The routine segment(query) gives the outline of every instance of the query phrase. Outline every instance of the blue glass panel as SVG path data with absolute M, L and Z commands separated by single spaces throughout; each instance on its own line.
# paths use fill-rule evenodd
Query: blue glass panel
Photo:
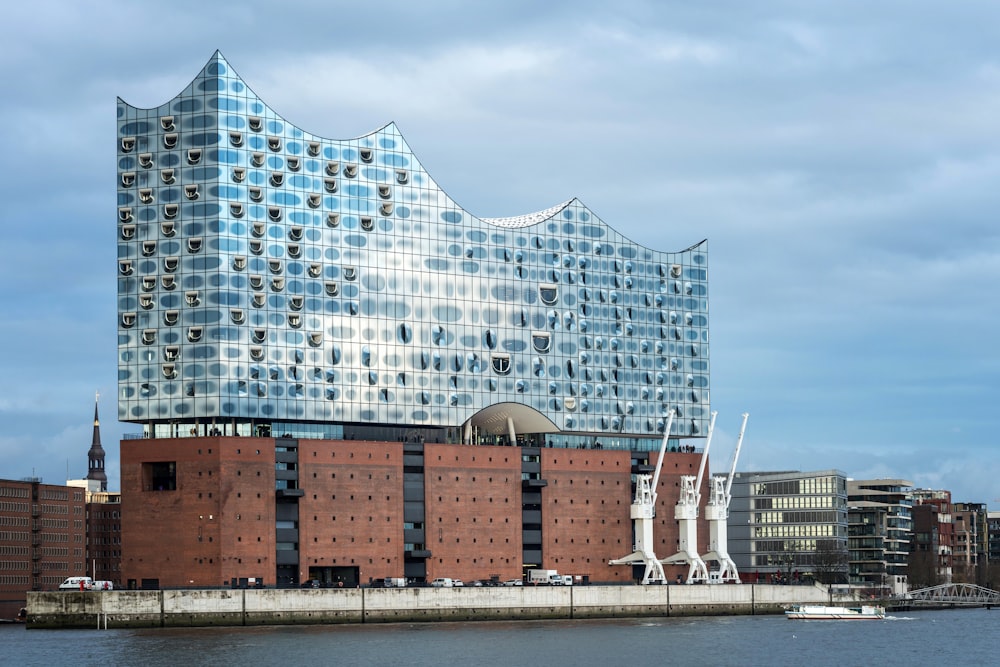
M 174 111 L 180 113 L 188 113 L 198 111 L 202 108 L 202 101 L 198 98 L 184 98 L 174 103 L 173 108 Z
M 281 191 L 274 193 L 273 198 L 274 203 L 279 206 L 298 206 L 302 204 L 302 197 L 290 192 Z
M 189 206 L 189 214 L 196 217 L 215 217 L 220 215 L 221 211 L 221 205 L 217 202 L 207 202 Z
M 216 116 L 213 114 L 198 114 L 200 115 L 188 116 L 186 117 L 183 124 L 184 129 L 202 130 L 216 126 Z
M 219 135 L 216 131 L 211 133 L 199 133 L 185 136 L 185 144 L 189 146 L 200 147 L 213 145 L 219 143 Z
M 239 187 L 231 185 L 224 185 L 222 186 L 214 187 L 210 189 L 210 193 L 214 196 L 227 199 L 239 199 L 242 190 Z
M 439 305 L 432 308 L 432 313 L 433 317 L 436 321 L 447 322 L 456 322 L 461 320 L 462 316 L 462 310 L 456 306 L 450 305 Z
M 354 183 L 356 184 L 350 184 L 344 188 L 344 194 L 355 197 L 368 197 L 372 196 L 372 190 L 368 186 Z
M 581 225 L 579 228 L 579 233 L 583 236 L 589 238 L 602 238 L 605 234 L 605 230 L 603 227 L 595 225 Z
M 210 152 L 210 158 L 224 164 L 240 164 L 241 161 L 239 152 L 231 149 L 218 149 L 220 150 Z
M 527 344 L 525 341 L 509 339 L 506 339 L 501 342 L 501 347 L 508 352 L 519 352 L 523 351 L 527 348 Z
M 135 122 L 127 123 L 123 124 L 119 130 L 120 135 L 124 136 L 141 135 L 148 134 L 153 128 L 152 122 L 144 121 L 137 121 Z
M 360 213 L 368 213 L 372 211 L 374 207 L 373 202 L 367 199 L 346 199 L 344 203 L 347 210 L 354 211 Z

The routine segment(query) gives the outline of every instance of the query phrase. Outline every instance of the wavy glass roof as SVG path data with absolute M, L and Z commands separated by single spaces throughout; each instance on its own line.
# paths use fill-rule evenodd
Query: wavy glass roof
M 705 434 L 709 416 L 707 245 L 704 241 L 678 253 L 659 252 L 624 238 L 575 198 L 540 212 L 505 218 L 479 218 L 454 203 L 425 171 L 393 123 L 355 139 L 332 140 L 291 125 L 256 96 L 217 52 L 190 85 L 172 100 L 149 110 L 118 102 L 119 419 L 135 422 L 280 421 L 462 427 L 481 414 L 505 414 L 505 424 L 549 424 L 549 430 L 651 437 L 662 431 L 669 409 L 679 411 L 672 431 L 679 436 Z

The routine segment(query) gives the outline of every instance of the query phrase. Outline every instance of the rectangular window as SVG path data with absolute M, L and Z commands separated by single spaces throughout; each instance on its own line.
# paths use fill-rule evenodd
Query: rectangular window
M 143 482 L 143 489 L 147 491 L 171 491 L 176 490 L 176 462 L 148 462 L 142 464 Z

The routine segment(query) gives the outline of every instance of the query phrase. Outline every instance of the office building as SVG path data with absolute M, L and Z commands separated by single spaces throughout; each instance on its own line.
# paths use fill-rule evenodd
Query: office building
M 827 583 L 846 583 L 847 526 L 846 477 L 836 469 L 810 472 L 791 471 L 735 473 L 733 481 L 728 529 L 730 554 L 745 581 L 778 582 L 792 582 L 808 577 Z
M 32 478 L 23 480 L 0 480 L 0 619 L 14 619 L 26 602 L 26 591 L 53 590 L 69 576 L 82 576 L 86 574 L 85 560 L 84 493 L 82 489 L 45 484 L 40 479 Z

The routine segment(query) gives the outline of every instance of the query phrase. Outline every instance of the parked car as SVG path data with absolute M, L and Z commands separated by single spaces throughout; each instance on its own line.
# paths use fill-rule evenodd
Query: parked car
M 505 581 L 503 585 L 506 586 L 523 586 L 523 580 L 519 579 L 510 579 L 512 580 Z
M 307 579 L 300 584 L 300 588 L 322 588 L 322 582 L 317 579 Z
M 431 583 L 431 587 L 453 587 L 453 580 L 449 578 L 435 578 Z
M 464 587 L 464 583 L 462 580 L 458 579 L 453 579 L 452 582 L 452 586 L 455 587 Z

